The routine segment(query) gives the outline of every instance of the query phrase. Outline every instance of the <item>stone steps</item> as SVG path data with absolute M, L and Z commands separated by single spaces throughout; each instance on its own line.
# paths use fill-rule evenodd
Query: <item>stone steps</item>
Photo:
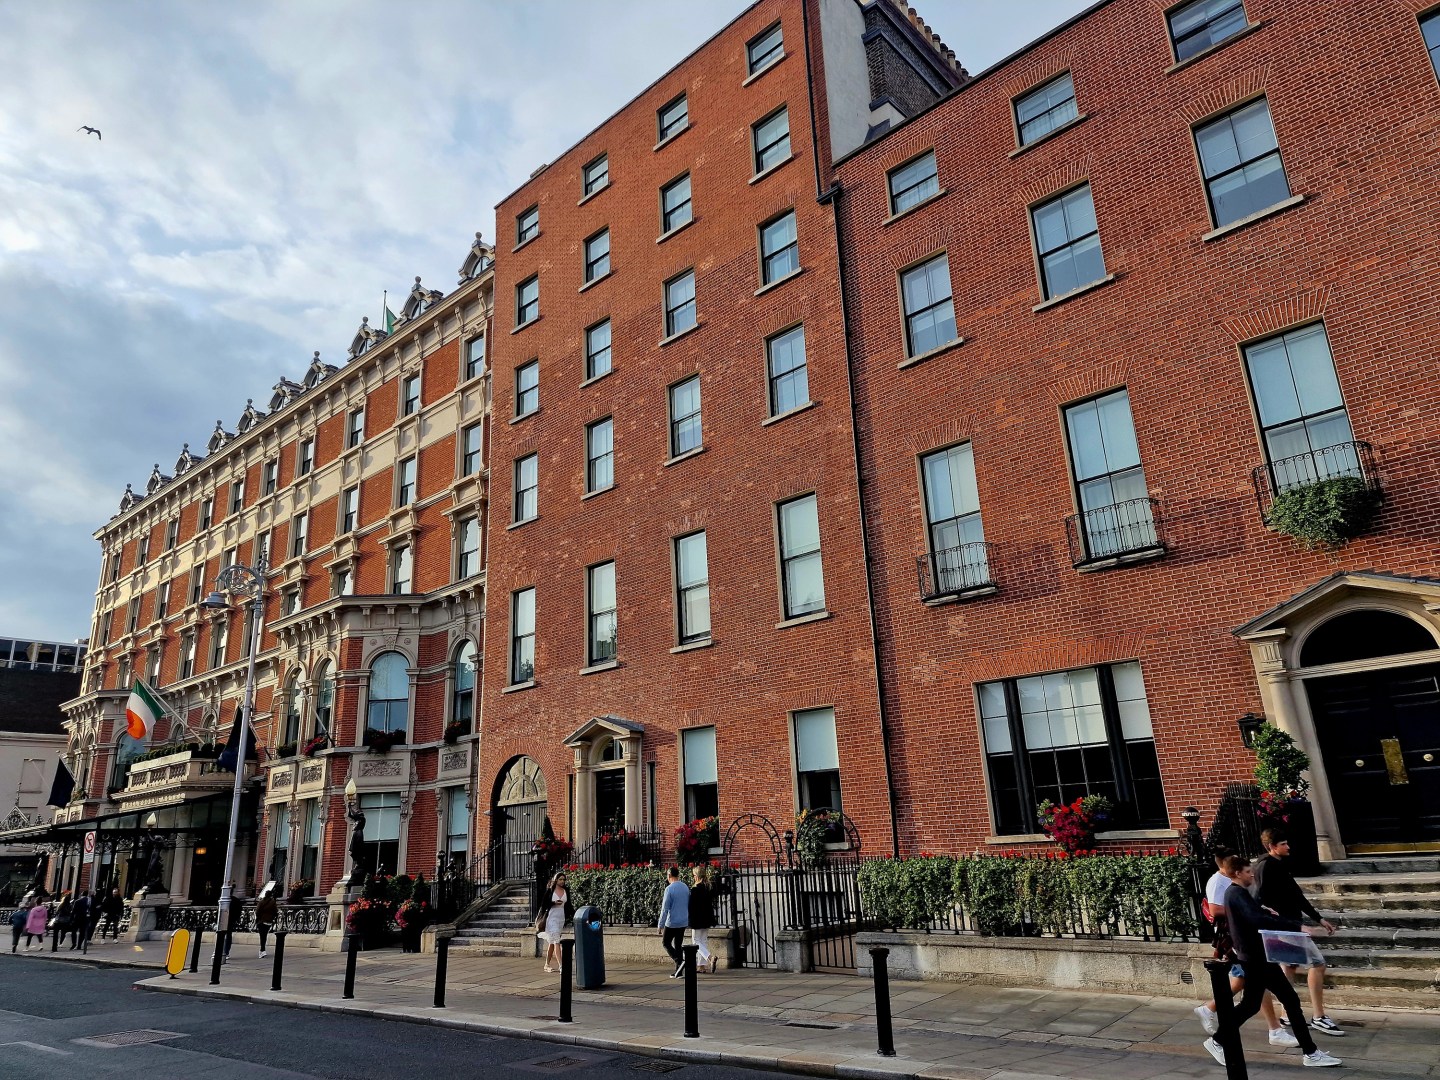
M 1390 969 L 1429 972 L 1433 979 L 1440 971 L 1440 949 L 1369 949 L 1365 948 L 1333 949 L 1322 949 L 1331 971 L 1363 969 Z
M 1428 894 L 1440 892 L 1440 873 L 1386 874 L 1358 874 L 1327 876 L 1298 880 L 1302 889 L 1309 897 L 1384 894 L 1390 895 L 1419 893 Z
M 1398 856 L 1390 857 L 1349 859 L 1324 864 L 1323 877 L 1335 877 L 1362 874 L 1387 874 L 1440 873 L 1440 856 Z M 1315 878 L 1306 880 L 1320 880 Z
M 1332 937 L 1316 937 L 1316 943 L 1324 953 L 1341 952 L 1357 949 L 1387 949 L 1440 950 L 1440 929 L 1428 926 L 1376 927 L 1360 927 L 1342 921 L 1339 933 Z
M 470 955 L 504 957 L 520 957 L 525 955 L 524 946 L 533 934 L 529 905 L 529 888 L 525 885 L 516 885 L 498 897 L 466 926 L 459 928 L 451 941 L 451 948 L 460 950 Z

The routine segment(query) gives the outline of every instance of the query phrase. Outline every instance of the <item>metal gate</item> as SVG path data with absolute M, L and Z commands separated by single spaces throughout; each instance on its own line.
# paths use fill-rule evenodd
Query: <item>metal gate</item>
M 778 968 L 777 945 L 783 932 L 797 934 L 808 946 L 810 969 L 845 973 L 855 973 L 855 934 L 862 921 L 858 889 L 859 837 L 853 823 L 842 815 L 844 841 L 829 845 L 824 860 L 807 865 L 795 849 L 791 831 L 782 836 L 763 815 L 747 814 L 733 821 L 723 839 L 723 863 L 718 894 L 717 921 L 728 923 L 734 936 L 737 962 L 742 967 Z

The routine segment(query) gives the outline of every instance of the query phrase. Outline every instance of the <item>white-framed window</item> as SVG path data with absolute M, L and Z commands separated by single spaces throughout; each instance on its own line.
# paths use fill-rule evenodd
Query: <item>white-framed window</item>
M 766 341 L 767 378 L 769 415 L 779 416 L 809 402 L 808 381 L 804 326 L 796 325 L 773 336 Z
M 662 142 L 688 127 L 688 100 L 686 94 L 682 93 L 657 110 L 657 120 L 658 142 Z
M 478 517 L 466 517 L 457 524 L 457 578 L 462 580 L 479 573 L 481 567 L 480 560 L 480 525 Z
M 483 464 L 483 430 L 480 422 L 463 428 L 462 435 L 462 450 L 461 475 L 466 476 L 473 475 L 481 471 Z
M 290 541 L 290 558 L 297 558 L 302 557 L 307 549 L 308 522 L 309 516 L 308 512 L 303 512 L 292 519 Z
M 197 638 L 196 633 L 191 630 L 182 633 L 179 675 L 180 680 L 190 679 L 195 673 Z
M 191 606 L 196 605 L 202 600 L 205 581 L 205 568 L 203 564 L 192 568 L 190 575 L 187 604 Z
M 408 543 L 396 545 L 391 551 L 390 560 L 391 594 L 406 594 L 412 591 L 413 560 L 411 547 Z
M 534 586 L 514 591 L 511 600 L 510 654 L 510 684 L 515 685 L 533 680 L 535 676 L 536 648 L 536 599 Z
M 1086 183 L 1034 207 L 1031 212 L 1043 300 L 1064 295 L 1106 276 L 1090 184 Z
M 136 597 L 129 601 L 127 610 L 126 625 L 128 634 L 134 634 L 138 629 L 140 613 L 140 598 Z
M 178 518 L 172 518 L 167 522 L 165 541 L 165 550 L 168 551 L 172 550 L 177 546 L 178 542 L 180 527 L 180 522 Z
M 611 267 L 610 250 L 610 237 L 609 228 L 604 228 L 584 241 L 584 281 L 588 283 L 608 274 Z
M 587 666 L 615 660 L 617 654 L 618 624 L 615 565 L 612 560 L 587 568 L 587 609 L 588 625 Z
M 469 339 L 465 346 L 465 356 L 464 379 L 468 381 L 479 376 L 483 372 L 485 364 L 485 338 L 482 334 Z
M 539 318 L 540 288 L 537 273 L 516 285 L 516 327 L 523 326 Z
M 359 525 L 360 487 L 356 485 L 343 490 L 341 500 L 341 534 L 347 534 L 353 532 Z
M 716 749 L 716 727 L 686 728 L 681 731 L 681 743 L 685 820 L 690 821 L 705 817 L 718 816 L 718 769 Z
M 224 666 L 226 662 L 228 631 L 228 622 L 224 618 L 214 622 L 211 626 L 209 669 L 213 670 Z
M 303 606 L 303 596 L 301 587 L 297 585 L 282 591 L 282 616 L 288 617 L 299 613 Z
M 887 175 L 887 182 L 891 215 L 897 215 L 939 193 L 937 164 L 934 151 L 930 150 L 890 171 Z
M 753 167 L 757 175 L 787 160 L 791 155 L 790 134 L 788 122 L 788 105 L 782 107 L 756 123 L 752 128 Z
M 417 458 L 413 455 L 403 459 L 398 463 L 397 470 L 396 507 L 409 505 L 414 502 L 417 494 L 416 480 Z
M 660 188 L 661 218 L 661 235 L 667 234 L 692 220 L 693 212 L 691 182 L 691 177 L 688 172 Z
M 609 372 L 612 367 L 612 339 L 611 320 L 607 318 L 585 330 L 586 379 L 593 379 Z
M 143 566 L 147 563 L 148 559 L 150 543 L 150 538 L 148 533 L 139 538 L 137 542 L 137 549 L 136 562 L 137 568 Z
M 791 210 L 759 227 L 761 285 L 769 284 L 799 271 L 800 263 L 795 213 Z
M 262 495 L 271 495 L 276 491 L 278 482 L 278 461 L 271 460 L 264 463 L 262 469 Z
M 321 664 L 315 679 L 315 735 L 329 735 L 332 726 L 335 691 L 334 664 L 327 659 Z
M 518 523 L 531 520 L 538 516 L 538 453 L 533 453 L 514 460 L 514 493 L 512 501 L 513 513 L 513 522 Z
M 212 495 L 200 501 L 199 508 L 199 517 L 198 530 L 202 531 L 207 530 L 212 526 L 214 516 L 215 496 Z
M 404 377 L 401 384 L 401 414 L 406 416 L 414 414 L 419 410 L 421 391 L 421 376 L 417 373 Z
M 582 167 L 582 195 L 588 196 L 597 192 L 609 184 L 608 163 L 608 155 L 603 153 Z
M 311 472 L 314 466 L 315 440 L 312 436 L 299 442 L 297 452 L 296 476 L 304 476 Z
M 920 460 L 934 590 L 938 594 L 957 593 L 989 583 L 991 579 L 987 548 L 984 539 L 971 443 L 965 443 L 925 454 Z
M 781 24 L 777 22 L 750 40 L 746 45 L 747 74 L 753 75 L 784 57 L 783 29 Z
M 245 489 L 245 483 L 243 479 L 234 481 L 230 485 L 229 512 L 231 516 L 238 514 L 244 509 Z
M 158 688 L 161 684 L 161 669 L 163 654 L 161 646 L 152 646 L 147 652 L 147 680 L 152 687 Z
M 586 425 L 586 493 L 596 492 L 612 486 L 614 482 L 614 463 L 613 420 L 609 416 Z
M 1068 71 L 1015 99 L 1014 109 L 1019 145 L 1026 146 L 1077 118 L 1078 113 L 1072 75 Z
M 1201 164 L 1212 221 L 1217 228 L 1242 219 L 1288 199 L 1291 194 L 1266 98 L 1262 97 L 1196 127 L 1194 134 Z
M 406 658 L 400 652 L 388 651 L 377 656 L 371 664 L 367 697 L 365 742 L 369 742 L 375 734 L 406 731 L 408 726 L 410 682 Z
M 365 433 L 365 408 L 361 406 L 350 411 L 347 416 L 347 428 L 346 443 L 347 449 L 357 447 L 364 441 Z
M 162 620 L 167 616 L 171 589 L 171 581 L 167 579 L 159 584 L 156 591 L 156 600 L 154 617 L 156 621 Z
M 697 373 L 671 386 L 668 391 L 668 401 L 670 440 L 670 454 L 672 458 L 699 448 L 703 442 L 701 406 L 701 388 L 700 377 Z
M 705 531 L 701 530 L 678 538 L 674 541 L 677 628 L 679 643 L 686 644 L 709 639 L 711 635 L 710 604 L 709 599 L 707 543 Z
M 668 338 L 696 325 L 697 319 L 695 277 L 693 269 L 684 272 L 666 282 L 664 286 L 665 312 L 665 333 Z
M 466 639 L 456 652 L 453 673 L 454 680 L 451 713 L 451 723 L 461 724 L 462 734 L 469 734 L 473 731 L 477 662 L 477 651 L 474 642 Z
M 354 595 L 354 574 L 353 565 L 347 564 L 337 568 L 332 572 L 331 589 L 331 595 L 337 597 Z
M 1158 538 L 1134 427 L 1128 391 L 1122 388 L 1064 408 L 1067 439 L 1080 514 L 1079 530 L 1087 558 L 1096 559 L 1158 546 Z
M 539 395 L 539 381 L 540 367 L 538 359 L 533 359 L 515 368 L 515 408 L 514 415 L 519 418 L 537 410 L 540 404 Z
M 821 546 L 816 495 L 812 493 L 782 502 L 777 507 L 777 516 L 781 565 L 782 610 L 785 618 L 789 619 L 824 610 L 825 602 Z
M 955 340 L 958 336 L 954 313 L 948 254 L 943 252 L 900 273 L 900 287 L 905 328 L 906 355 L 912 357 L 924 354 Z
M 801 809 L 814 810 L 827 809 L 842 811 L 840 763 L 834 709 L 824 707 L 796 711 L 792 714 L 798 794 Z

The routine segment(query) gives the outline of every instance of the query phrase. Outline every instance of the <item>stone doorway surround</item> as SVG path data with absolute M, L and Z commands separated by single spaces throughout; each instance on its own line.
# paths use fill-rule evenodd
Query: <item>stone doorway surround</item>
M 1360 571 L 1335 573 L 1233 631 L 1250 649 L 1266 720 L 1290 734 L 1310 758 L 1311 799 L 1321 860 L 1343 860 L 1348 856 L 1341 832 L 1304 683 L 1306 679 L 1440 662 L 1440 649 L 1333 663 L 1306 668 L 1299 662 L 1306 639 L 1325 622 L 1343 613 L 1364 609 L 1387 611 L 1412 619 L 1440 641 L 1440 580 Z
M 624 828 L 637 831 L 643 827 L 641 755 L 644 728 L 643 724 L 608 715 L 590 719 L 563 741 L 574 752 L 575 792 L 575 836 L 571 839 L 578 844 L 586 843 L 596 832 L 595 773 L 603 769 L 623 768 L 625 772 Z M 620 761 L 602 761 L 604 751 L 611 739 L 621 749 Z

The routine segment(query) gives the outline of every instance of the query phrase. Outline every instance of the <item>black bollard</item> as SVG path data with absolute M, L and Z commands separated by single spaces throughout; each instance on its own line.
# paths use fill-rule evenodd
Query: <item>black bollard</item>
M 353 999 L 356 965 L 359 941 L 358 937 L 352 934 L 346 939 L 347 955 L 344 985 L 342 997 L 346 999 Z
M 220 972 L 224 959 L 224 954 L 228 936 L 228 931 L 216 930 L 215 945 L 211 968 L 210 985 L 218 985 L 220 981 Z
M 1248 1073 L 1238 1028 L 1234 1022 L 1235 1007 L 1229 979 L 1230 964 L 1229 960 L 1209 960 L 1204 963 L 1209 976 L 1218 1019 L 1223 1040 L 1217 1036 L 1216 1040 L 1224 1050 L 1227 1080 L 1247 1080 Z
M 888 948 L 880 947 L 870 947 L 869 952 L 872 959 L 878 1043 L 878 1055 L 888 1057 L 896 1055 L 894 1044 L 887 964 Z
M 698 1038 L 698 996 L 697 961 L 698 945 L 682 945 L 684 971 L 685 1023 L 684 1038 Z
M 570 939 L 563 939 L 560 943 L 561 951 L 561 970 L 560 1003 L 558 1021 L 562 1023 L 573 1023 L 572 1010 L 572 981 L 574 941 Z
M 450 938 L 436 937 L 436 965 L 434 999 L 434 1008 L 445 1008 L 446 981 L 448 965 L 448 952 L 450 944 Z
M 271 991 L 280 991 L 282 986 L 282 972 L 285 940 L 287 935 L 287 931 L 275 931 L 275 954 L 273 962 Z
M 203 927 L 195 931 L 195 939 L 189 969 L 190 973 L 197 973 L 204 931 Z

